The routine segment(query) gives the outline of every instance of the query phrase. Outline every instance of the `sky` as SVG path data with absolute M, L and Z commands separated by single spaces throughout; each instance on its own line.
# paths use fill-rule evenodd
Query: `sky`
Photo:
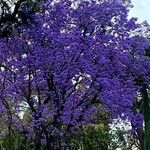
M 146 20 L 150 23 L 150 0 L 132 0 L 132 3 L 134 7 L 130 10 L 130 16 L 139 18 L 138 21 L 140 23 Z

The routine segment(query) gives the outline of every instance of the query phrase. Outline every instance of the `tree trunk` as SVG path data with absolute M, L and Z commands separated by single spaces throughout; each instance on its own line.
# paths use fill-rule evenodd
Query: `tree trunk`
M 36 134 L 35 141 L 35 145 L 34 150 L 41 150 L 41 135 L 40 130 L 39 132 L 37 127 L 36 129 Z
M 144 113 L 144 121 L 145 127 L 144 142 L 144 150 L 150 150 L 150 112 L 149 99 L 147 90 L 146 85 L 143 85 L 142 90 L 143 105 Z

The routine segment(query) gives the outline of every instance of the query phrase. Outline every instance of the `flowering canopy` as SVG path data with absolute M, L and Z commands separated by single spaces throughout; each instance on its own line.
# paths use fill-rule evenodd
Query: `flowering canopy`
M 66 136 L 70 134 L 75 133 L 80 126 L 90 123 L 94 119 L 96 112 L 100 109 L 107 111 L 111 114 L 112 118 L 123 117 L 134 120 L 135 125 L 141 119 L 141 115 L 135 116 L 132 113 L 132 104 L 134 99 L 137 95 L 142 83 L 150 81 L 149 75 L 150 71 L 150 60 L 145 54 L 145 50 L 149 45 L 148 40 L 138 34 L 140 30 L 141 25 L 136 23 L 136 18 L 132 18 L 128 20 L 128 8 L 124 3 L 103 1 L 102 3 L 94 0 L 85 1 L 71 0 L 61 0 L 57 2 L 49 0 L 41 4 L 40 11 L 32 16 L 33 24 L 23 26 L 18 28 L 19 32 L 7 40 L 0 38 L 0 67 L 1 65 L 0 76 L 1 83 L 0 86 L 0 111 L 5 121 L 12 124 L 12 128 L 24 132 L 29 135 L 36 136 L 38 131 L 38 135 L 49 136 Z M 25 111 L 29 110 L 30 112 L 28 124 L 19 118 L 18 116 L 22 110 Z M 7 111 L 9 115 L 4 115 Z

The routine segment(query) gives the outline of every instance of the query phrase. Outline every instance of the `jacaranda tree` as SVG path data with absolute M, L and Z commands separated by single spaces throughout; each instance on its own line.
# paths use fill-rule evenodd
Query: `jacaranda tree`
M 105 111 L 110 114 L 110 120 L 117 118 L 128 119 L 135 127 L 139 127 L 143 126 L 143 116 L 139 113 L 134 113 L 133 106 L 135 99 L 148 85 L 150 80 L 150 59 L 146 54 L 145 50 L 149 45 L 149 40 L 141 36 L 141 25 L 136 22 L 136 18 L 128 19 L 128 7 L 126 2 L 120 1 L 73 0 L 62 0 L 58 1 L 48 0 L 40 4 L 39 11 L 32 15 L 32 24 L 26 24 L 13 29 L 14 35 L 7 39 L 0 38 L 0 112 L 4 123 L 9 127 L 3 134 L 13 134 L 13 132 L 18 132 L 24 135 L 24 138 L 34 142 L 34 150 L 40 150 L 44 144 L 47 150 L 54 149 L 60 149 L 65 146 L 65 139 L 72 135 L 78 135 L 81 131 L 81 127 L 90 123 L 95 118 L 98 111 Z M 26 119 L 22 118 L 21 114 L 25 114 Z

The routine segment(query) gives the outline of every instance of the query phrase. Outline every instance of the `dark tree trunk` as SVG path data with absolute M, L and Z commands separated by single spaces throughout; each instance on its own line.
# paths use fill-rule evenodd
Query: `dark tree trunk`
M 34 150 L 41 150 L 41 134 L 39 130 L 38 129 L 37 127 L 36 129 L 36 134 L 35 141 L 35 145 Z
M 143 101 L 144 107 L 143 105 L 144 113 L 144 119 L 145 127 L 144 142 L 144 150 L 150 150 L 150 112 L 149 99 L 147 90 L 146 85 L 143 85 L 142 90 L 142 95 Z
M 140 128 L 136 129 L 136 130 L 139 142 L 139 146 L 140 150 L 144 150 L 144 133 L 143 128 Z

